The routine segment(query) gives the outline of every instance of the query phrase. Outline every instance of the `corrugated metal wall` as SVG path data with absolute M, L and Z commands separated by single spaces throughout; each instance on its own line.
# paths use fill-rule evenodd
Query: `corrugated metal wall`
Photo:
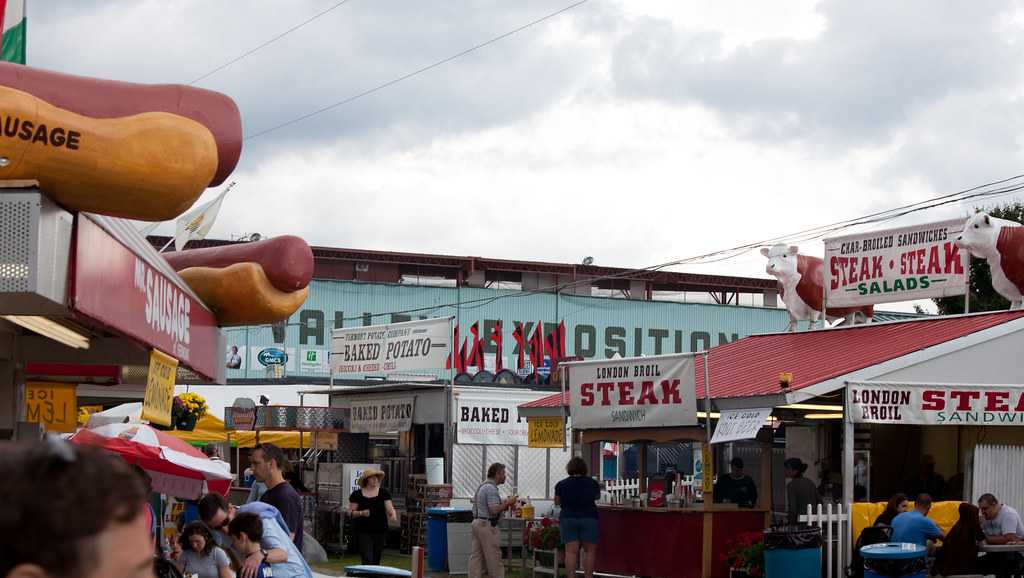
M 512 332 L 516 322 L 524 323 L 530 331 L 538 321 L 548 325 L 563 319 L 566 325 L 568 354 L 610 359 L 616 353 L 625 356 L 692 351 L 699 350 L 752 334 L 785 330 L 788 315 L 781 309 L 572 296 L 476 288 L 455 288 L 313 280 L 306 304 L 283 325 L 273 329 L 267 326 L 227 328 L 228 346 L 238 347 L 243 361 L 242 368 L 228 370 L 228 378 L 264 378 L 265 368 L 257 362 L 258 352 L 267 347 L 283 347 L 289 355 L 287 375 L 326 376 L 326 352 L 329 347 L 330 330 L 337 325 L 357 326 L 450 315 L 456 316 L 465 336 L 471 323 L 480 321 L 482 335 L 489 335 L 495 321 L 500 320 L 503 324 L 506 366 L 514 364 Z M 493 344 L 487 343 L 487 353 L 493 353 Z
M 1024 446 L 980 444 L 976 446 L 974 451 L 971 502 L 976 503 L 979 496 L 986 493 L 992 493 L 1002 504 L 1007 504 L 1019 511 L 1024 507 L 1024 486 L 1021 482 L 1021 475 L 1024 470 Z
M 452 476 L 454 497 L 458 499 L 472 498 L 477 488 L 484 480 L 487 468 L 496 461 L 506 465 L 507 482 L 501 488 L 504 493 L 510 494 L 515 487 L 520 497 L 534 499 L 553 499 L 555 483 L 566 477 L 565 467 L 571 456 L 569 450 L 532 448 L 524 446 L 454 444 Z

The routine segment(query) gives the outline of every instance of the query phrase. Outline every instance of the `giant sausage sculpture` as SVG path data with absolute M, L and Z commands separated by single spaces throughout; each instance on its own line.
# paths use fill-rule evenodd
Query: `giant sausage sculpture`
M 305 241 L 296 236 L 281 236 L 269 240 L 182 251 L 165 254 L 167 261 L 196 293 L 216 314 L 222 326 L 270 324 L 286 319 L 305 302 L 314 266 L 312 251 Z
M 780 294 L 789 314 L 790 320 L 787 330 L 794 331 L 799 320 L 808 320 L 808 328 L 812 328 L 815 322 L 821 317 L 823 306 L 824 265 L 823 259 L 799 254 L 798 247 L 781 244 L 761 249 L 761 253 L 769 259 L 765 271 L 779 280 Z M 835 318 L 861 315 L 869 322 L 873 315 L 873 306 L 839 308 L 829 307 L 826 313 L 827 317 Z
M 58 73 L 0 62 L 0 180 L 37 180 L 46 194 L 69 210 L 94 212 L 124 218 L 155 221 L 171 220 L 189 208 L 207 187 L 221 183 L 231 172 L 237 163 L 241 148 L 241 122 L 237 107 L 228 96 L 202 89 L 176 85 L 147 85 L 101 80 Z
M 957 245 L 967 250 L 976 257 L 985 259 L 990 267 L 993 289 L 1005 298 L 1010 301 L 1010 309 L 1021 309 L 1024 298 L 1024 228 L 1018 222 L 995 218 L 982 211 L 968 218 L 962 234 L 956 240 Z

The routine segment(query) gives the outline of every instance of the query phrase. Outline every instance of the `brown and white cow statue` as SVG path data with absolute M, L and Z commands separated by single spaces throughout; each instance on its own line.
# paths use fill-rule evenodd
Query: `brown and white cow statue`
M 790 321 L 786 331 L 795 331 L 798 321 L 807 320 L 809 330 L 822 317 L 823 301 L 823 276 L 824 268 L 823 259 L 799 254 L 797 246 L 778 244 L 771 247 L 762 248 L 760 253 L 769 259 L 766 269 L 767 273 L 777 278 L 779 283 L 780 294 L 789 314 Z M 865 322 L 870 322 L 873 315 L 873 306 L 839 308 L 829 307 L 826 313 L 826 318 L 847 318 L 853 322 L 862 317 Z
M 957 245 L 979 258 L 986 259 L 990 267 L 993 289 L 1010 301 L 1010 309 L 1021 309 L 1024 292 L 1024 228 L 1017 222 L 992 217 L 986 213 L 980 212 L 968 218 L 963 232 L 956 240 Z

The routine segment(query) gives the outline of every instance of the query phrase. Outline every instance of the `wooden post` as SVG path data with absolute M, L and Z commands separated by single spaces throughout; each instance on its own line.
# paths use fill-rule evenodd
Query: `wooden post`
M 701 574 L 702 578 L 711 578 L 712 574 L 713 558 L 713 512 L 709 510 L 705 502 L 705 510 L 702 514 L 703 518 L 702 547 L 702 553 Z
M 759 493 L 759 507 L 766 508 L 765 525 L 770 526 L 773 520 L 773 478 L 772 474 L 773 468 L 773 448 L 771 442 L 762 442 L 762 453 L 761 489 Z
M 639 491 L 641 493 L 647 492 L 647 478 L 646 474 L 647 464 L 647 449 L 648 447 L 646 442 L 642 442 L 639 444 L 640 448 L 638 459 L 638 469 Z

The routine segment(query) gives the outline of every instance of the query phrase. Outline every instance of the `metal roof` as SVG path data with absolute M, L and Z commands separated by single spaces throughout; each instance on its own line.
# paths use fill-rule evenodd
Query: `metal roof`
M 1004 311 L 991 313 L 937 317 L 800 332 L 755 335 L 709 349 L 709 374 L 712 399 L 772 396 L 796 391 L 839 378 L 860 370 L 956 340 L 1018 320 L 1024 320 L 1024 311 Z M 558 393 L 518 406 L 525 409 L 558 408 L 562 404 L 568 406 L 569 396 L 567 391 L 563 400 Z M 695 361 L 697 399 L 704 399 L 704 356 L 697 355 Z M 792 380 L 787 390 L 780 390 L 779 375 L 782 371 L 792 373 Z M 1023 322 L 1019 326 L 1016 330 L 1024 330 Z
M 316 277 L 323 278 L 353 279 L 352 275 L 334 276 L 335 269 L 326 265 L 352 264 L 373 264 L 386 265 L 393 274 L 432 276 L 463 280 L 474 273 L 483 272 L 487 281 L 518 281 L 522 273 L 539 273 L 556 275 L 559 283 L 592 278 L 594 286 L 608 289 L 629 288 L 630 281 L 646 281 L 655 291 L 678 291 L 756 293 L 777 289 L 777 280 L 773 278 L 699 274 L 674 271 L 639 269 L 551 262 L 501 259 L 472 256 L 461 256 L 381 251 L 360 249 L 311 246 L 318 267 Z M 213 247 L 246 242 L 210 239 L 190 241 L 186 248 Z M 171 237 L 150 235 L 149 242 L 162 247 Z
M 562 393 L 557 393 L 529 402 L 517 406 L 521 409 L 542 408 L 556 408 L 569 405 L 569 393 L 564 391 L 564 398 Z
M 801 332 L 755 335 L 713 348 L 709 352 L 709 378 L 712 399 L 775 395 L 785 392 L 779 386 L 779 374 L 785 371 L 793 374 L 787 392 L 798 391 L 866 368 L 955 340 L 1020 319 L 1024 316 L 1024 310 L 930 318 Z M 696 359 L 697 398 L 704 398 L 704 358 L 700 355 Z

